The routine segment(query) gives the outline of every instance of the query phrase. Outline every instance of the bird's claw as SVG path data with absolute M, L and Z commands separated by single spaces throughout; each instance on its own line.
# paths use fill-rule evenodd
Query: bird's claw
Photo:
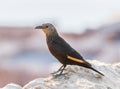
M 52 72 L 54 73 L 49 73 L 53 75 L 59 72 Z
M 58 77 L 66 75 L 68 73 L 60 74 L 62 73 L 54 75 L 53 76 L 54 78 L 58 78 Z

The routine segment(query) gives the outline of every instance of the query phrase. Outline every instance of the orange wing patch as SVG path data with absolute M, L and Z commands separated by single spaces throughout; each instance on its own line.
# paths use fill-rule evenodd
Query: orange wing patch
M 83 63 L 85 62 L 81 60 L 70 56 L 68 55 L 67 54 L 67 58 L 73 61 L 81 63 Z

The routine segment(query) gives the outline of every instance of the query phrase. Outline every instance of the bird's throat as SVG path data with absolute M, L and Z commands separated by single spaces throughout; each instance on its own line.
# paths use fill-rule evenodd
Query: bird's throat
M 49 43 L 55 40 L 60 36 L 56 33 L 57 34 L 51 34 L 47 35 L 46 33 L 46 39 L 47 43 Z

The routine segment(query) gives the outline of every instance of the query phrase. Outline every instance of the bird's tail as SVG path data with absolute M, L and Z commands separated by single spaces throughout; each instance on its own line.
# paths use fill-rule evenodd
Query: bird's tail
M 67 58 L 78 63 L 79 63 L 79 65 L 93 70 L 103 76 L 105 75 L 95 69 L 91 67 L 93 66 L 92 65 L 86 61 L 82 59 L 82 60 L 75 58 L 71 56 L 67 55 Z
M 90 69 L 91 69 L 103 76 L 105 75 L 95 69 L 91 67 Z

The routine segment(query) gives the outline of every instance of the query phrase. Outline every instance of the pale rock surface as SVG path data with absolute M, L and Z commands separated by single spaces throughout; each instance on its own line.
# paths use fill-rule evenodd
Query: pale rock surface
M 50 77 L 44 78 L 39 78 L 34 80 L 27 84 L 22 88 L 18 85 L 14 85 L 13 83 L 13 85 L 9 84 L 3 88 L 1 89 L 120 89 L 120 63 L 114 64 L 107 64 L 103 63 L 93 60 L 94 61 L 89 61 L 93 66 L 96 69 L 103 73 L 106 76 L 102 76 L 95 72 L 89 69 L 78 66 L 67 66 L 66 71 L 65 69 L 64 75 L 56 77 L 52 75 L 48 76 Z
M 12 83 L 10 84 L 8 84 L 4 87 L 0 89 L 21 89 L 23 88 L 19 85 Z
M 76 66 L 69 66 L 67 67 L 65 72 L 63 73 L 67 73 L 63 75 L 56 78 L 56 77 L 51 75 L 47 78 L 42 78 L 36 79 L 32 81 L 23 87 L 23 89 L 120 89 L 120 63 L 114 64 L 113 65 L 109 64 L 105 64 L 94 60 L 95 61 L 88 61 L 91 62 L 93 65 L 93 67 L 102 72 L 105 76 L 102 76 L 97 73 L 93 71 L 82 67 Z

